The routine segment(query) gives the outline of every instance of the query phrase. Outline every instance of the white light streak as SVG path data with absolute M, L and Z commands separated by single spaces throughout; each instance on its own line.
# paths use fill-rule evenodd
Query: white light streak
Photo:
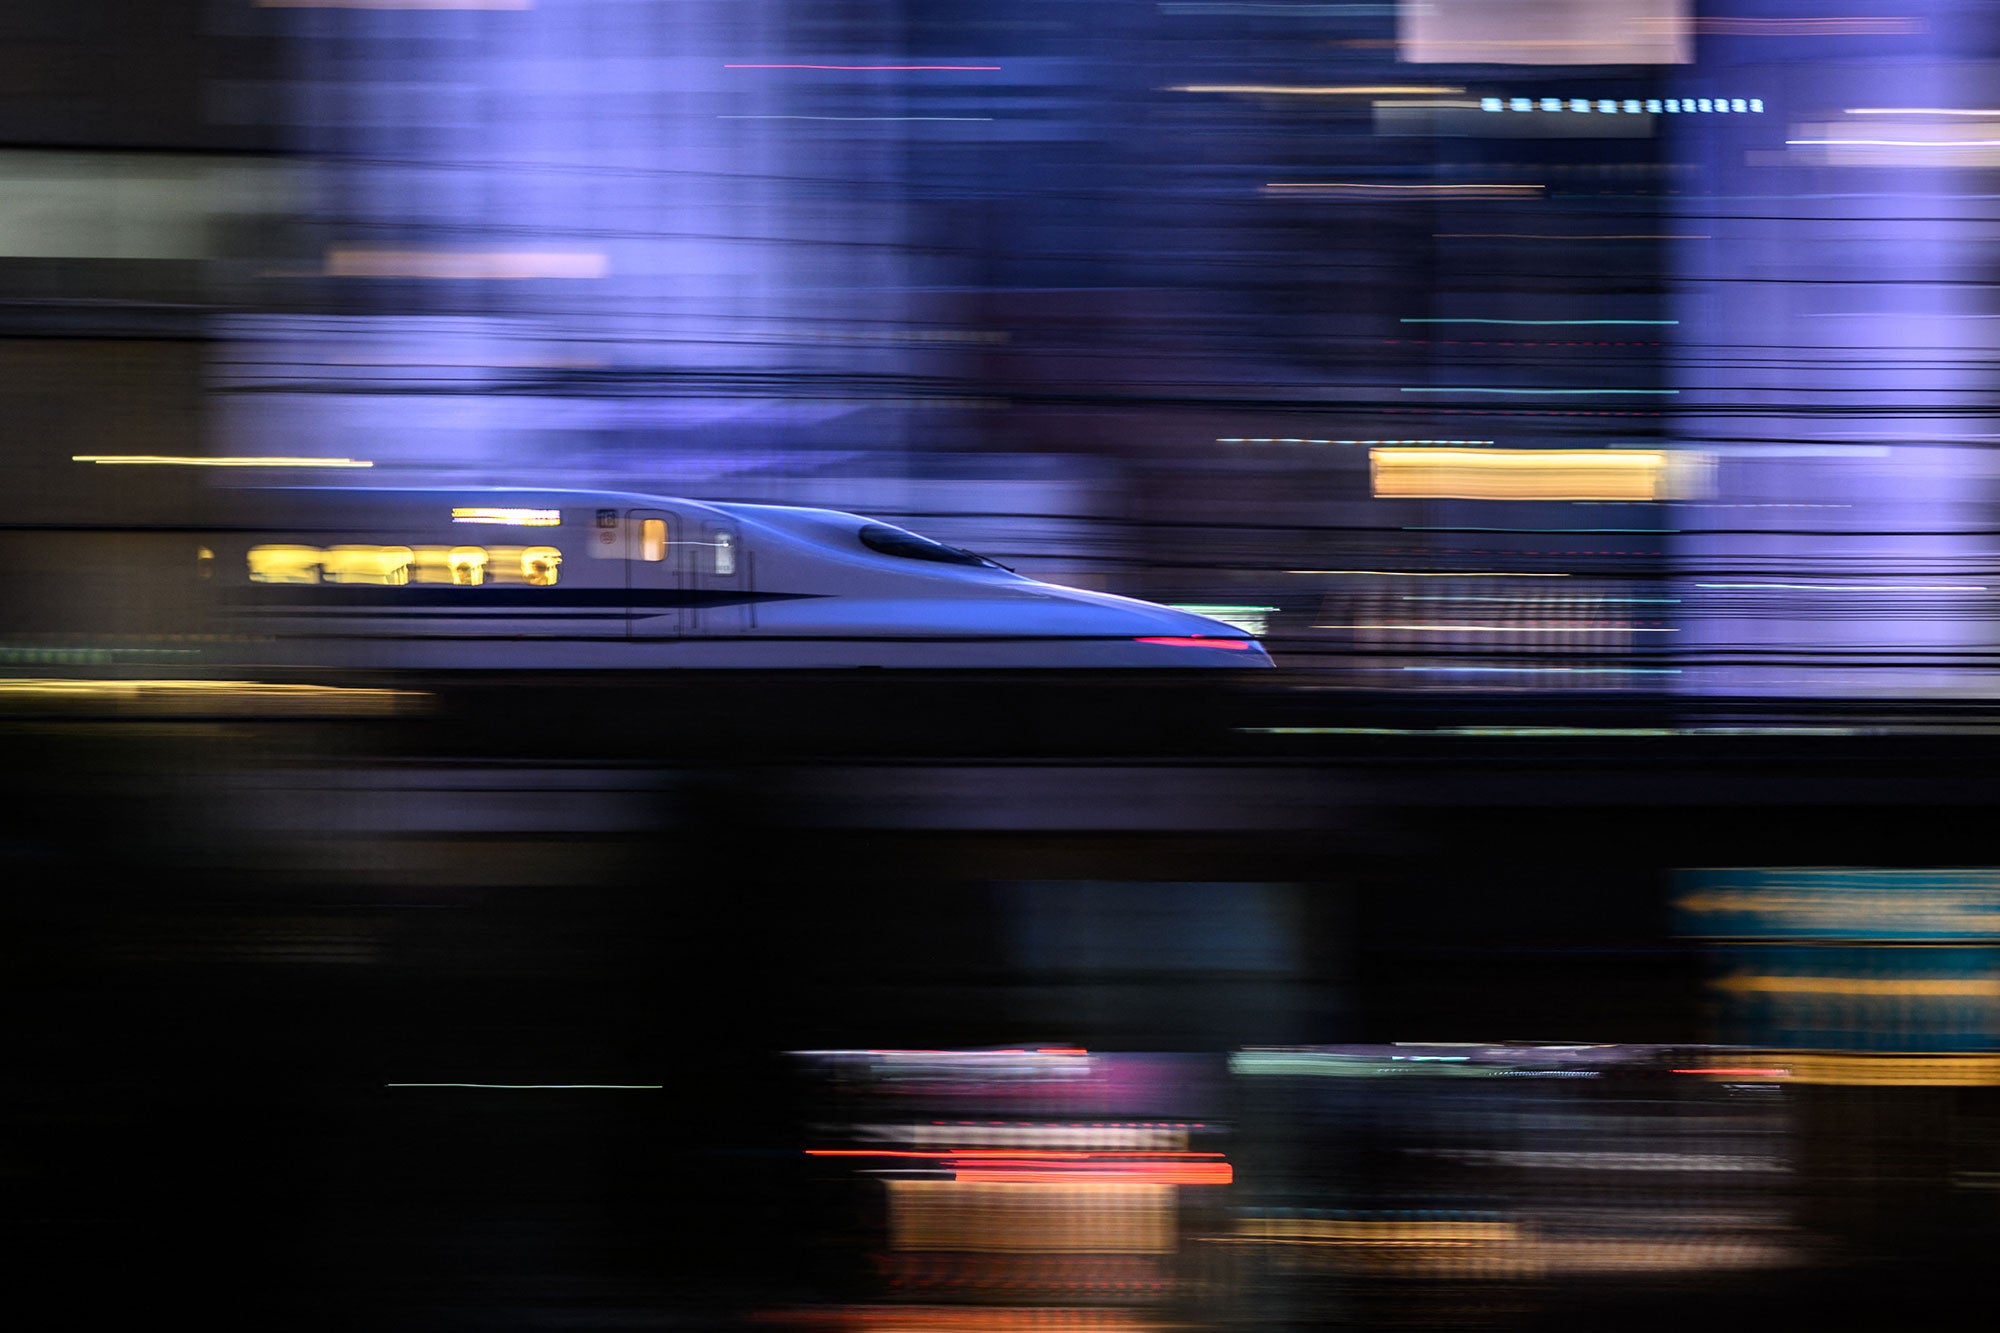
M 1698 583 L 1696 587 L 1707 589 L 1732 589 L 1830 591 L 1855 592 L 1981 592 L 1989 590 L 1983 585 L 1837 585 L 1786 583 Z

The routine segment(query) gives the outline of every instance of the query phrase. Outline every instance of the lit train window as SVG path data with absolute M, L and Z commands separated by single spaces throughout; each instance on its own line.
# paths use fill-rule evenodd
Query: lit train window
M 213 575 L 215 561 L 214 552 L 209 548 L 203 546 L 197 548 L 196 558 L 198 577 L 209 580 Z
M 449 550 L 446 563 L 450 581 L 453 585 L 474 586 L 484 583 L 488 554 L 484 549 L 475 547 L 459 547 Z
M 344 545 L 327 548 L 321 555 L 320 561 L 324 582 L 347 584 L 404 585 L 410 583 L 411 567 L 417 557 L 410 547 Z
M 552 586 L 558 582 L 561 553 L 556 548 L 547 546 L 526 547 L 522 552 L 520 566 L 525 581 L 532 586 Z
M 668 542 L 667 525 L 663 519 L 643 519 L 641 525 L 641 560 L 649 562 L 658 562 L 665 559 Z
M 321 551 L 316 547 L 292 545 L 266 545 L 251 548 L 247 556 L 249 578 L 254 582 L 289 584 L 314 584 L 320 582 Z
M 714 552 L 714 572 L 720 576 L 734 575 L 737 562 L 734 534 L 719 531 L 715 533 Z
M 552 546 L 514 547 L 423 547 L 342 545 L 323 549 L 309 546 L 269 545 L 251 548 L 247 559 L 252 582 L 367 584 L 394 586 L 414 584 L 474 587 L 490 583 L 523 583 L 533 586 L 553 586 L 558 582 L 562 551 Z

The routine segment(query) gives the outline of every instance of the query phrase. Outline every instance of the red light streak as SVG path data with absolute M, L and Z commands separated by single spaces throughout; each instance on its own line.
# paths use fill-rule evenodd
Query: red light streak
M 1217 648 L 1238 651 L 1248 650 L 1252 645 L 1251 640 L 1198 637 L 1137 637 L 1133 642 L 1167 646 Z

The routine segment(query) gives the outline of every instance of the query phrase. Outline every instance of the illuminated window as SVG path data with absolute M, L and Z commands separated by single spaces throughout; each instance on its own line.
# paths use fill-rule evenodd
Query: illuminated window
M 1636 100 L 1628 99 L 1623 104 L 1624 111 L 1629 114 L 1637 114 L 1641 111 L 1640 103 Z
M 1503 109 L 1502 99 L 1495 97 L 1486 97 L 1481 99 L 1481 110 L 1488 112 L 1497 112 Z
M 552 586 L 557 583 L 562 556 L 557 548 L 546 546 L 526 547 L 521 554 L 521 570 L 525 582 L 534 586 Z M 660 544 L 664 551 L 664 538 Z
M 1730 100 L 1730 109 L 1734 112 L 1747 112 L 1749 108 L 1745 100 L 1739 98 Z
M 450 583 L 461 586 L 476 586 L 484 583 L 488 554 L 484 549 L 475 547 L 457 547 L 450 551 L 447 558 Z
M 215 560 L 214 553 L 211 549 L 204 546 L 197 548 L 196 557 L 198 578 L 206 579 L 212 578 Z
M 328 548 L 321 554 L 320 561 L 324 582 L 346 584 L 401 585 L 409 584 L 415 553 L 410 547 L 342 545 Z
M 641 560 L 649 562 L 658 562 L 665 560 L 668 544 L 667 525 L 664 519 L 644 519 L 641 524 Z
M 1649 113 L 1658 114 L 1663 110 L 1662 101 L 1657 99 L 1648 99 L 1645 103 L 1645 110 Z
M 715 533 L 714 555 L 714 572 L 720 576 L 734 575 L 737 564 L 735 541 L 733 534 L 726 532 Z
M 314 584 L 320 582 L 321 566 L 321 552 L 317 547 L 293 545 L 265 545 L 251 548 L 247 556 L 249 577 L 252 582 L 291 584 Z

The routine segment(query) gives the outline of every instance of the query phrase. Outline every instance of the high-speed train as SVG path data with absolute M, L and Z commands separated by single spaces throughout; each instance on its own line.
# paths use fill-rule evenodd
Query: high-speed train
M 203 537 L 196 556 L 222 615 L 266 660 L 373 668 L 1246 668 L 1272 665 L 1262 645 L 1231 624 L 1143 601 L 1049 584 L 890 524 L 826 509 L 706 502 L 614 491 L 285 487 L 228 491 L 229 518 Z

